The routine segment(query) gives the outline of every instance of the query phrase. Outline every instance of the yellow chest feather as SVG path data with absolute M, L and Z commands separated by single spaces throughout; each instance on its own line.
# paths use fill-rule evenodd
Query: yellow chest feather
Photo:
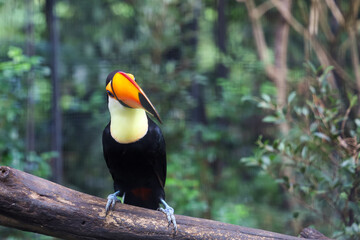
M 128 108 L 123 106 L 117 101 L 109 97 L 109 103 L 108 105 L 111 117 L 110 129 L 111 135 L 117 142 L 122 143 L 131 143 L 136 141 L 142 138 L 147 133 L 148 127 L 148 122 L 145 110 L 140 109 L 136 109 Z

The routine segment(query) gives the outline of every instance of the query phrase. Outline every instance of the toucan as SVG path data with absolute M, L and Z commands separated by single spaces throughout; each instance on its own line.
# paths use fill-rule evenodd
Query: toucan
M 165 201 L 165 194 L 164 189 L 166 177 L 166 155 L 165 140 L 159 127 L 152 119 L 148 117 L 147 113 L 154 117 L 160 123 L 162 123 L 160 116 L 144 92 L 136 82 L 134 75 L 117 70 L 109 73 L 106 79 L 106 90 L 110 115 L 110 121 L 104 129 L 102 139 L 104 157 L 110 173 L 113 179 L 115 193 L 108 195 L 108 200 L 105 208 L 106 214 L 114 207 L 116 202 L 119 201 L 118 197 L 122 197 L 123 203 L 150 209 L 157 209 L 166 214 L 169 225 L 172 223 L 176 233 L 177 227 L 173 208 L 168 205 Z M 160 202 L 165 208 L 159 208 Z

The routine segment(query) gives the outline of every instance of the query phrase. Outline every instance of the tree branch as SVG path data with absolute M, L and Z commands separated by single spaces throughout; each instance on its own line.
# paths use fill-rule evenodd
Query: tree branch
M 89 240 L 102 239 L 200 239 L 246 239 L 250 240 L 260 239 L 295 240 L 300 238 L 254 229 L 208 220 L 177 215 L 178 231 L 175 236 L 172 229 L 168 225 L 165 215 L 158 211 L 150 210 L 123 204 L 117 204 L 114 210 L 109 215 L 105 217 L 105 208 L 106 200 L 101 198 L 81 193 L 27 173 L 5 166 L 0 166 L 0 224 L 6 226 L 48 235 L 65 239 Z
M 249 17 L 251 21 L 252 25 L 253 33 L 259 58 L 263 63 L 264 65 L 265 71 L 268 77 L 273 81 L 276 79 L 276 69 L 275 71 L 274 66 L 271 62 L 269 51 L 261 24 L 259 17 L 258 19 L 259 13 L 258 15 L 257 9 L 253 0 L 245 0 L 245 4 L 248 10 Z
M 345 20 L 342 14 L 335 1 L 336 0 L 326 0 L 326 2 L 327 6 L 328 6 L 337 22 L 341 25 L 343 25 L 345 24 Z
M 331 240 L 331 239 L 325 236 L 321 233 L 314 229 L 310 228 L 306 228 L 302 230 L 300 234 L 301 237 L 306 238 L 316 239 L 323 240 Z
M 351 83 L 352 79 L 346 71 L 342 68 L 338 62 L 334 60 L 322 45 L 315 37 L 311 35 L 309 31 L 302 26 L 292 15 L 290 11 L 286 7 L 281 4 L 281 1 L 277 0 L 271 0 L 271 1 L 279 12 L 281 13 L 284 18 L 295 31 L 302 35 L 306 39 L 310 41 L 317 56 L 321 64 L 325 67 L 332 65 L 335 69 L 341 78 L 345 80 L 349 83 Z M 334 76 L 330 71 L 329 81 L 332 86 L 336 86 Z
M 349 38 L 350 42 L 350 48 L 351 58 L 355 76 L 357 89 L 357 93 L 359 97 L 358 101 L 360 104 L 360 64 L 358 50 L 358 42 L 357 33 L 358 29 L 357 20 L 359 9 L 360 4 L 360 0 L 356 0 L 354 1 L 353 2 L 353 8 L 351 12 L 350 17 L 348 29 Z

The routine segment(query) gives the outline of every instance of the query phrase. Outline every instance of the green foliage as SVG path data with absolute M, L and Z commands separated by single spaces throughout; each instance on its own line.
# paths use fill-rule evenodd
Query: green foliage
M 49 69 L 43 65 L 43 58 L 36 56 L 26 57 L 20 48 L 16 47 L 8 47 L 8 59 L 0 63 L 0 84 L 1 82 L 0 94 L 0 164 L 5 165 L 29 172 L 38 176 L 45 177 L 50 176 L 51 172 L 49 161 L 54 155 L 54 153 L 45 151 L 40 153 L 35 151 L 26 151 L 25 134 L 26 136 L 27 106 L 28 108 L 29 95 L 33 91 L 37 91 L 32 100 L 37 105 L 49 110 L 50 92 L 49 82 L 46 78 L 49 74 Z M 28 233 L 11 229 L 0 227 L 1 237 L 4 239 L 53 239 L 48 237 L 32 233 Z M 35 107 L 34 112 L 37 121 L 41 123 L 47 118 L 42 109 Z M 29 86 L 29 78 L 33 78 L 33 85 Z M 45 126 L 40 126 L 41 130 Z
M 357 239 L 360 234 L 359 228 L 360 220 L 360 180 L 359 145 L 357 136 L 360 132 L 360 126 L 349 121 L 349 115 L 357 102 L 357 96 L 348 96 L 349 104 L 346 108 L 340 100 L 336 89 L 331 88 L 327 80 L 331 69 L 315 69 L 312 65 L 308 64 L 311 74 L 307 83 L 308 89 L 302 94 L 294 92 L 289 94 L 287 105 L 282 107 L 276 105 L 272 99 L 267 95 L 255 99 L 259 107 L 268 111 L 268 115 L 262 120 L 276 125 L 287 124 L 290 129 L 288 133 L 273 140 L 266 140 L 261 137 L 257 140 L 258 148 L 252 157 L 242 158 L 243 162 L 250 166 L 259 166 L 279 183 L 299 205 L 300 210 L 293 217 L 302 217 L 307 224 L 312 224 L 331 233 L 338 239 Z M 358 118 L 355 123 L 359 122 Z
M 27 113 L 25 110 L 27 106 L 29 88 L 27 80 L 29 77 L 36 78 L 35 88 L 42 84 L 46 84 L 44 77 L 48 74 L 48 68 L 42 66 L 42 59 L 36 56 L 28 57 L 23 54 L 21 49 L 16 47 L 10 47 L 8 53 L 9 60 L 0 63 L 0 80 L 1 84 L 0 93 L 0 119 L 3 119 L 0 123 L 0 160 L 1 164 L 7 165 L 18 169 L 28 171 L 43 177 L 49 176 L 50 172 L 48 161 L 53 155 L 47 152 L 39 154 L 35 152 L 30 152 L 26 153 L 25 138 L 25 124 Z M 36 98 L 36 103 L 49 101 L 49 92 L 40 90 Z

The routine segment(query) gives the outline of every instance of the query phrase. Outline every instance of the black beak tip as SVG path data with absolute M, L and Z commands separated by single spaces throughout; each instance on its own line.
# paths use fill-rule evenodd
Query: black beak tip
M 147 111 L 153 116 L 162 124 L 162 121 L 159 115 L 156 110 L 146 98 L 141 94 L 139 94 L 139 99 L 141 104 L 144 108 Z

